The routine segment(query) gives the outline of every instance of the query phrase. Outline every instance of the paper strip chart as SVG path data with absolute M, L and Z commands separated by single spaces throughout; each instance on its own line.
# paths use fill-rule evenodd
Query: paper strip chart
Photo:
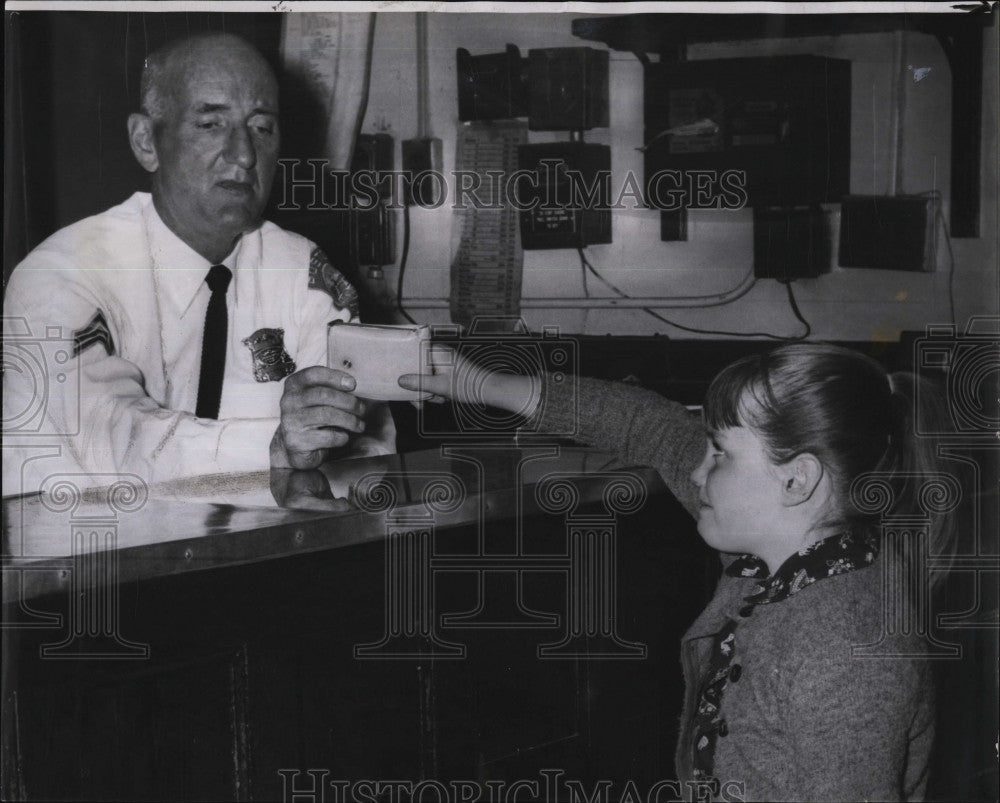
M 465 210 L 459 210 L 461 233 L 460 242 L 451 266 L 451 293 L 450 304 L 452 321 L 468 327 L 476 316 L 509 317 L 512 325 L 519 318 L 523 268 L 523 254 L 518 227 L 518 212 L 507 201 L 505 193 L 514 190 L 507 187 L 507 178 L 517 170 L 517 146 L 527 143 L 527 125 L 523 121 L 497 123 L 475 122 L 460 124 L 456 139 L 456 170 L 476 172 L 480 179 L 479 189 L 473 193 L 485 208 L 478 208 L 469 201 Z

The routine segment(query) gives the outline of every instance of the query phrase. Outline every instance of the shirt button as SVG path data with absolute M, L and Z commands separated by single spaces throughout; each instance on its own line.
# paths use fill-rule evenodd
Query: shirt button
M 752 614 L 754 605 L 747 605 L 741 608 L 740 608 L 738 612 L 740 617 L 744 618 L 748 618 Z
M 720 737 L 726 737 L 729 732 L 727 721 L 723 720 L 718 724 L 718 733 Z
M 738 682 L 741 676 L 742 672 L 742 668 L 740 664 L 736 664 L 731 667 L 729 674 L 729 680 L 734 683 Z

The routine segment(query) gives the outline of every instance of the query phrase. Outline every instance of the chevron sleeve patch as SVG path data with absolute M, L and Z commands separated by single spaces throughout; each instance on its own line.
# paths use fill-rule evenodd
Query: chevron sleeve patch
M 345 309 L 349 311 L 352 318 L 357 318 L 359 314 L 358 292 L 350 283 L 330 262 L 327 256 L 318 247 L 313 249 L 310 256 L 309 277 L 309 288 L 321 290 L 329 295 L 338 309 Z
M 109 357 L 115 354 L 115 347 L 112 336 L 102 311 L 98 310 L 85 326 L 73 332 L 73 356 L 77 357 L 88 348 L 96 344 L 101 344 Z

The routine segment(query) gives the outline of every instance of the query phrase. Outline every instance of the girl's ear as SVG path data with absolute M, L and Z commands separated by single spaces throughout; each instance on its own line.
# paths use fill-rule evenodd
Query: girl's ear
M 811 453 L 803 453 L 780 467 L 779 476 L 782 482 L 781 496 L 782 504 L 787 507 L 791 507 L 807 501 L 813 496 L 824 474 L 823 464 Z

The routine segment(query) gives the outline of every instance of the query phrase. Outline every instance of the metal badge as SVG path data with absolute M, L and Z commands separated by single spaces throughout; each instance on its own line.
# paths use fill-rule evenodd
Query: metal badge
M 295 363 L 285 350 L 283 342 L 284 329 L 279 328 L 261 328 L 242 341 L 250 350 L 252 355 L 254 376 L 257 382 L 279 381 L 296 371 Z

